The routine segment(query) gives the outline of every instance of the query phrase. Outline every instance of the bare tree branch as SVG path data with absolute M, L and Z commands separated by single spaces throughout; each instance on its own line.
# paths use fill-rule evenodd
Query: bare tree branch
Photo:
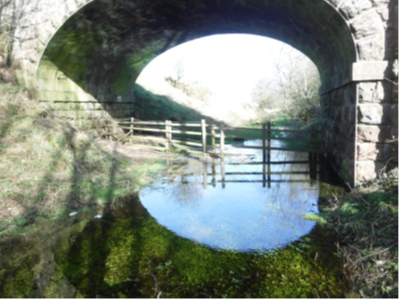
M 10 0 L 6 2 L 5 3 L 0 5 L 0 13 L 3 9 L 4 8 L 12 2 L 14 0 Z

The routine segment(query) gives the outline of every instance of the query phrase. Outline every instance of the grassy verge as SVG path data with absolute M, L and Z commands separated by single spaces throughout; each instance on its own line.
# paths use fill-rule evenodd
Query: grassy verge
M 381 297 L 397 298 L 398 294 L 398 172 L 387 175 L 377 181 L 359 187 L 346 194 L 332 198 L 326 202 L 321 215 L 323 221 L 335 228 L 339 240 L 336 244 L 338 251 L 338 255 L 342 257 L 345 262 L 345 269 L 347 277 L 352 284 L 353 292 L 352 296 L 358 294 L 362 297 L 383 298 Z
M 149 182 L 149 174 L 158 170 L 165 164 L 154 155 L 152 159 L 131 159 L 119 153 L 115 149 L 107 150 L 85 132 L 56 117 L 49 108 L 29 99 L 28 92 L 20 87 L 0 83 L 0 235 L 16 234 L 22 232 L 31 227 L 38 221 L 56 220 L 84 207 L 98 207 L 118 197 L 133 193 Z M 142 153 L 142 157 L 148 156 Z

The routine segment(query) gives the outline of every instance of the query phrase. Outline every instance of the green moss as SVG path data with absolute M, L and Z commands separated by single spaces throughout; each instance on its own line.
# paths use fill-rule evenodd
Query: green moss
M 122 68 L 115 82 L 111 87 L 111 91 L 116 95 L 120 95 L 127 96 L 129 92 L 129 90 L 134 84 L 136 80 L 140 73 L 143 69 L 156 55 L 152 52 L 147 50 L 133 55 Z
M 327 221 L 326 220 L 322 215 L 318 214 L 308 213 L 303 216 L 304 219 L 317 222 L 321 224 L 326 224 Z
M 306 297 L 320 295 L 341 296 L 345 285 L 337 267 L 340 263 L 328 261 L 322 258 L 314 259 L 316 252 L 320 256 L 325 250 L 323 245 L 309 238 L 296 243 L 286 249 L 265 253 L 252 254 L 228 251 L 218 251 L 177 236 L 158 224 L 142 207 L 137 199 L 126 199 L 119 203 L 123 207 L 111 210 L 100 220 L 93 221 L 76 241 L 68 254 L 57 256 L 57 261 L 67 278 L 84 297 L 107 296 L 112 297 L 157 296 L 159 287 L 165 297 L 197 297 L 202 296 L 217 297 Z
M 6 255 L 8 258 L 8 265 L 1 270 L 0 271 L 0 296 L 4 298 L 5 297 L 33 297 L 37 296 L 36 292 L 37 288 L 34 277 L 35 273 L 33 267 L 38 258 L 38 255 L 29 255 L 21 258 L 18 254 L 19 252 L 10 252 Z M 3 254 L 6 252 L 2 251 L 1 253 Z

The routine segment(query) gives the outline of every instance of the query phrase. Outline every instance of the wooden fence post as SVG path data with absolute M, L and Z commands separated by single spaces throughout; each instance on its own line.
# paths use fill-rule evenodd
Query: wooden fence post
M 204 119 L 201 120 L 202 136 L 203 152 L 204 153 L 208 152 L 207 151 L 207 142 L 206 138 L 207 140 L 206 124 L 206 120 Z
M 215 153 L 215 127 L 213 119 L 211 122 L 211 143 L 212 153 Z
M 172 121 L 168 120 L 165 122 L 166 138 L 166 147 L 167 149 L 171 148 L 172 144 L 172 131 L 171 133 L 172 125 L 171 127 Z
M 131 117 L 130 131 L 130 135 L 129 142 L 131 143 L 133 142 L 132 138 L 134 134 L 134 126 L 133 128 L 134 124 L 134 119 L 135 118 Z
M 224 123 L 220 124 L 220 153 L 223 157 L 224 154 L 225 140 L 224 128 L 224 124 L 222 124 Z

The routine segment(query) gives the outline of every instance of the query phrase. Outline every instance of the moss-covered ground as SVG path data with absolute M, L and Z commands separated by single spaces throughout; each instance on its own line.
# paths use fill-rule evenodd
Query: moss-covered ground
M 242 253 L 230 251 L 218 251 L 177 236 L 157 223 L 141 205 L 137 197 L 129 197 L 117 203 L 117 207 L 108 211 L 101 220 L 92 220 L 72 246 L 67 254 L 57 256 L 57 262 L 70 282 L 77 288 L 78 296 L 87 297 L 155 297 L 161 295 L 165 297 L 284 297 L 342 297 L 347 287 L 339 262 L 335 257 L 331 258 L 331 241 L 328 235 L 320 235 L 321 231 L 317 229 L 310 235 L 284 249 L 271 252 Z

